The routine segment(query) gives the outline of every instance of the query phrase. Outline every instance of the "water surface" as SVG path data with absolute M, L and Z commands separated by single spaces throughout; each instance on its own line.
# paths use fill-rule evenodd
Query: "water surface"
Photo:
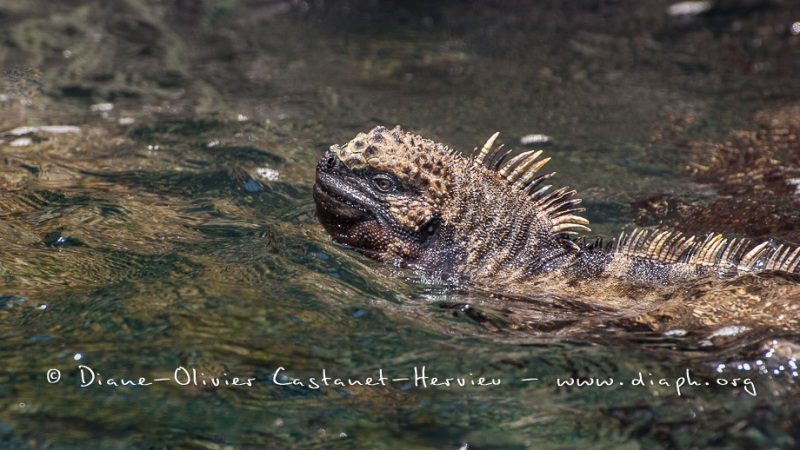
M 726 448 L 792 448 L 800 440 L 797 377 L 798 333 L 763 329 L 740 334 L 734 322 L 703 344 L 680 335 L 626 334 L 589 330 L 582 336 L 517 330 L 505 323 L 502 309 L 484 308 L 491 321 L 470 312 L 489 298 L 422 282 L 417 275 L 377 264 L 332 244 L 314 217 L 311 191 L 316 163 L 329 145 L 344 142 L 378 124 L 403 127 L 467 152 L 498 130 L 505 145 L 523 150 L 522 136 L 543 133 L 557 182 L 579 189 L 596 235 L 612 236 L 639 223 L 696 226 L 725 222 L 714 229 L 762 239 L 767 232 L 798 243 L 797 195 L 784 180 L 798 177 L 797 116 L 800 37 L 791 31 L 800 14 L 794 2 L 727 1 L 700 15 L 669 16 L 667 2 L 529 2 L 391 2 L 120 1 L 111 3 L 85 0 L 55 5 L 45 1 L 0 2 L 2 89 L 0 96 L 0 324 L 2 358 L 0 432 L 7 447 L 190 448 Z M 746 141 L 771 175 L 739 197 L 721 186 L 752 178 L 733 175 L 748 168 L 715 165 L 719 147 L 739 148 L 735 132 L 785 138 Z M 760 205 L 744 227 L 719 218 L 747 201 Z M 450 386 L 434 386 L 431 377 L 452 378 Z M 594 380 L 592 386 L 565 385 L 573 379 Z

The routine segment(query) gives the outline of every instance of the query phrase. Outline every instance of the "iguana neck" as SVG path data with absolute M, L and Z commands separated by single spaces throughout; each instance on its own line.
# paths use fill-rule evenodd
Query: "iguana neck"
M 526 193 L 510 191 L 498 178 L 489 175 L 485 169 L 477 168 L 452 171 L 461 175 L 458 180 L 447 185 L 449 194 L 442 208 L 441 225 L 432 254 L 439 256 L 437 266 L 445 267 L 473 278 L 484 278 L 500 275 L 511 278 L 528 277 L 568 267 L 578 253 L 577 245 L 565 242 L 564 237 L 550 233 L 550 223 L 540 210 L 533 207 Z M 428 266 L 437 258 L 427 258 Z M 470 164 L 469 160 L 462 160 L 463 165 Z

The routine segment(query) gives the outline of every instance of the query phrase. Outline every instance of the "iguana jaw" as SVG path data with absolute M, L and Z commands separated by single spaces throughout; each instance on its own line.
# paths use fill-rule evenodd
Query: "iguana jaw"
M 365 219 L 367 214 L 365 210 L 357 205 L 346 180 L 350 172 L 348 168 L 343 166 L 337 156 L 329 151 L 318 164 L 316 174 L 316 182 L 314 186 L 314 198 L 317 204 L 317 212 L 330 215 L 340 221 L 356 221 Z
M 358 241 L 362 235 L 357 229 L 379 228 L 378 219 L 368 206 L 370 202 L 354 188 L 350 182 L 352 178 L 352 171 L 341 163 L 337 155 L 329 151 L 317 166 L 316 182 L 313 189 L 313 194 L 316 205 L 316 213 L 321 223 L 337 242 L 356 247 L 360 246 Z
M 341 158 L 337 146 L 333 146 L 317 165 L 316 181 L 313 192 L 316 205 L 316 213 L 322 225 L 332 236 L 335 242 L 348 246 L 372 258 L 400 265 L 404 265 L 420 258 L 430 242 L 430 238 L 427 234 L 408 229 L 398 222 L 390 210 L 390 206 L 382 196 L 370 187 L 369 178 L 370 168 L 350 168 Z

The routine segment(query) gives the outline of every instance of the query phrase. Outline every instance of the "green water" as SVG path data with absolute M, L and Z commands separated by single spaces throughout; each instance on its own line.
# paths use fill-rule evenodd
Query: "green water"
M 753 129 L 753 113 L 797 103 L 800 39 L 789 31 L 800 12 L 793 2 L 733 2 L 701 17 L 669 17 L 666 2 L 474 2 L 390 2 L 122 1 L 0 2 L 0 134 L 0 441 L 4 448 L 484 448 L 793 448 L 800 444 L 796 362 L 798 335 L 774 337 L 765 332 L 720 348 L 698 348 L 673 337 L 594 335 L 568 341 L 556 334 L 493 330 L 452 305 L 481 303 L 474 295 L 420 282 L 413 274 L 380 265 L 332 244 L 314 216 L 311 191 L 316 163 L 326 149 L 378 124 L 403 127 L 468 152 L 498 130 L 505 145 L 522 149 L 521 136 L 545 133 L 557 180 L 580 190 L 597 235 L 612 235 L 633 224 L 632 200 L 659 192 L 689 201 L 706 202 L 715 192 L 687 180 L 685 142 L 724 141 L 731 129 Z M 577 377 L 610 382 L 611 386 L 559 386 Z M 18 130 L 48 125 L 74 128 Z

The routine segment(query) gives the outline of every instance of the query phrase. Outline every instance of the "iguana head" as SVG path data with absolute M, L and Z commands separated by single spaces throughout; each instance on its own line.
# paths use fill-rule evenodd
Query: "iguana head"
M 401 130 L 378 127 L 367 133 L 362 133 L 343 146 L 333 145 L 318 165 L 314 196 L 320 221 L 337 242 L 350 246 L 375 259 L 435 271 L 454 271 L 473 275 L 492 274 L 504 269 L 519 272 L 538 272 L 550 270 L 560 261 L 577 250 L 566 234 L 585 228 L 586 220 L 571 213 L 582 209 L 573 207 L 579 202 L 567 188 L 547 193 L 549 186 L 533 189 L 553 174 L 533 176 L 549 159 L 537 160 L 541 152 L 525 152 L 503 164 L 504 157 L 497 158 L 497 151 L 490 153 L 496 134 L 474 157 L 463 157 L 445 146 Z
M 333 145 L 318 164 L 314 196 L 320 221 L 337 242 L 347 245 L 378 259 L 399 263 L 407 263 L 421 258 L 426 251 L 432 248 L 441 224 L 441 208 L 448 189 L 448 165 L 461 158 L 442 145 L 404 132 L 398 128 L 392 130 L 379 126 L 368 133 L 362 133 L 343 146 Z

